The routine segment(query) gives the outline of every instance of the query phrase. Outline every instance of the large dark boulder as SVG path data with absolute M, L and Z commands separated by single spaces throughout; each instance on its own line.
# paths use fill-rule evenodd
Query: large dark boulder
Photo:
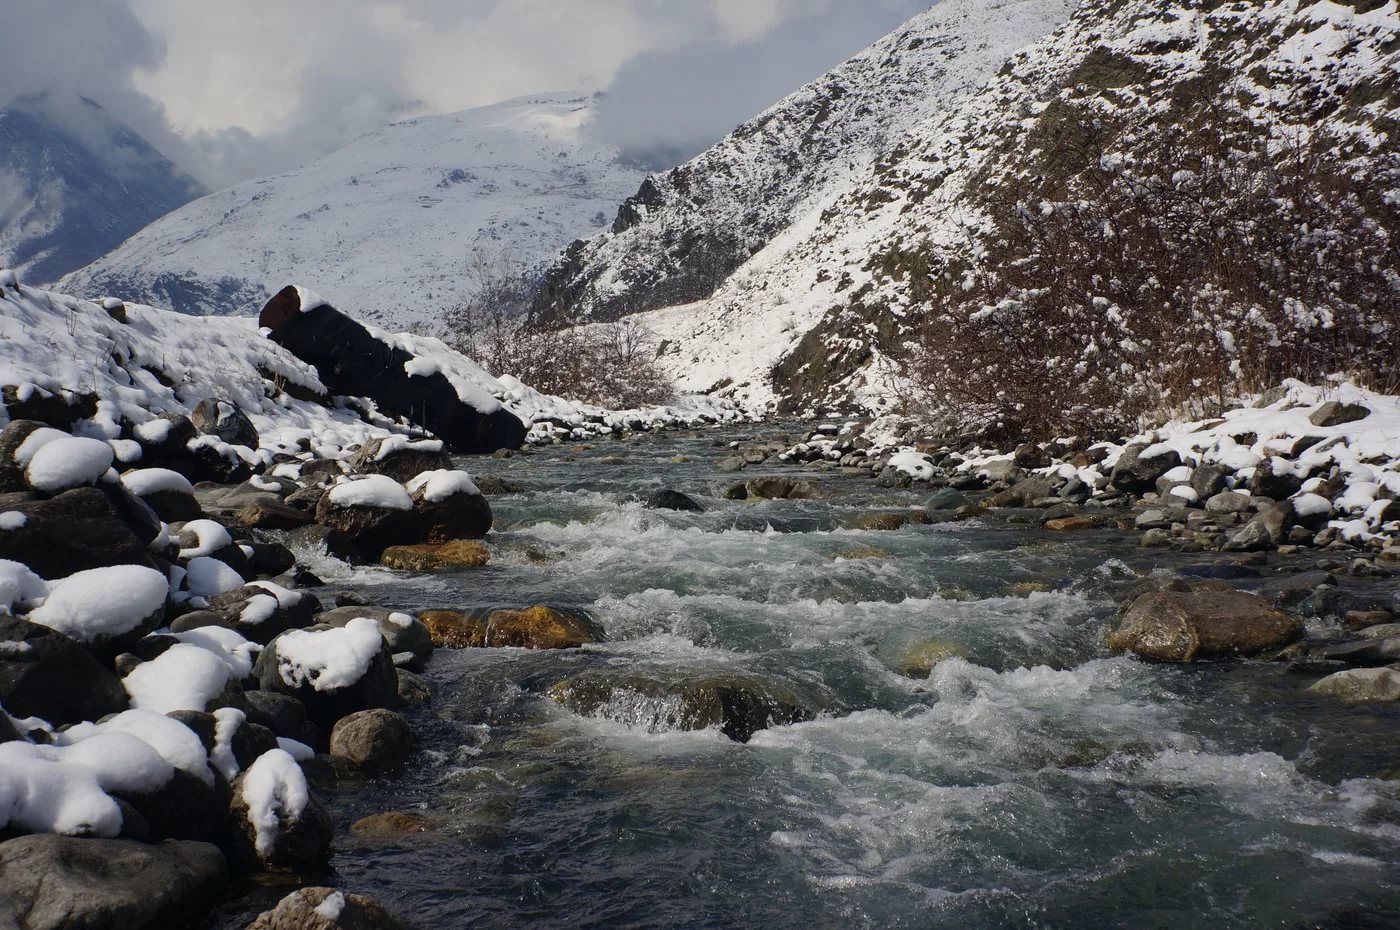
M 200 402 L 191 413 L 190 420 L 199 433 L 215 436 L 226 443 L 256 449 L 259 444 L 259 436 L 256 428 L 246 414 L 235 404 L 228 401 L 207 399 Z
M 39 717 L 56 726 L 92 720 L 127 709 L 128 697 L 121 683 L 112 671 L 97 661 L 89 651 L 76 641 L 50 628 L 18 618 L 0 615 L 0 706 L 17 717 Z
M 349 541 L 355 558 L 369 562 L 378 562 L 385 549 L 399 545 L 410 545 L 426 541 L 429 530 L 429 520 L 415 508 L 405 509 L 344 503 L 328 492 L 317 505 L 316 520 L 318 524 L 340 534 Z
M 10 505 L 7 510 L 25 514 L 25 525 L 0 532 L 0 558 L 20 562 L 44 578 L 54 580 L 88 569 L 123 564 L 153 565 L 140 536 L 122 517 L 107 494 L 96 488 L 81 488 L 65 492 L 51 499 Z
M 412 440 L 407 437 L 395 435 L 370 440 L 348 461 L 352 471 L 357 474 L 380 474 L 389 476 L 401 483 L 406 483 L 418 475 L 426 472 L 451 469 L 451 459 L 442 449 L 442 442 L 435 440 Z
M 216 846 L 198 842 L 169 842 L 153 845 L 128 840 L 76 838 L 47 834 L 22 837 L 0 845 L 0 926 L 39 930 L 163 930 L 194 925 L 220 898 L 229 880 L 225 857 Z
M 408 484 L 414 509 L 427 523 L 427 541 L 431 543 L 444 543 L 456 540 L 485 538 L 493 527 L 494 516 L 489 503 L 470 481 L 456 482 L 454 478 L 466 478 L 464 473 L 450 471 L 425 472 Z
M 440 372 L 410 376 L 405 366 L 416 358 L 408 351 L 380 340 L 361 325 L 327 304 L 303 308 L 299 289 L 287 286 L 267 303 L 259 316 L 259 326 L 268 329 L 270 338 L 316 368 L 323 383 L 335 394 L 371 398 L 386 415 L 405 418 L 437 435 L 452 448 L 462 453 L 481 454 L 522 447 L 528 427 L 520 418 L 494 402 L 480 410 L 460 398 L 448 378 Z

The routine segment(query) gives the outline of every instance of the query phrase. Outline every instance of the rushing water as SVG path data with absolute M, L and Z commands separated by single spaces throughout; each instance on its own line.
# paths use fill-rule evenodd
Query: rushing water
M 1118 598 L 1140 570 L 1172 557 L 1139 551 L 1128 533 L 1060 536 L 998 523 L 942 524 L 881 533 L 841 529 L 848 516 L 869 509 L 918 505 L 922 495 L 836 475 L 819 475 L 821 501 L 729 502 L 716 495 L 737 477 L 714 470 L 734 432 L 648 437 L 465 465 L 524 485 L 525 492 L 496 498 L 491 567 L 428 577 L 316 564 L 334 588 L 356 590 L 389 607 L 458 609 L 543 604 L 585 607 L 606 631 L 607 644 L 571 653 L 440 649 L 429 668 L 436 701 L 411 713 L 424 748 L 404 774 L 338 790 L 334 885 L 373 895 L 422 928 L 493 927 L 1390 927 L 1400 923 L 1400 791 L 1383 776 L 1400 768 L 1400 710 L 1332 705 L 1305 693 L 1311 680 L 1264 662 L 1159 667 L 1108 655 L 1101 644 Z M 716 732 L 655 732 L 645 708 L 612 707 L 611 719 L 580 718 L 547 698 L 548 686 L 582 669 L 605 667 L 672 673 L 741 671 L 801 692 L 823 710 L 815 721 L 768 729 L 741 745 Z M 347 831 L 358 817 L 387 810 L 417 810 L 439 819 L 439 829 L 395 842 L 362 842 Z M 895 672 L 909 646 L 934 639 L 955 653 L 922 682 Z M 637 500 L 664 485 L 696 495 L 708 508 L 704 515 L 650 511 Z M 262 890 L 224 909 L 229 927 L 277 896 Z

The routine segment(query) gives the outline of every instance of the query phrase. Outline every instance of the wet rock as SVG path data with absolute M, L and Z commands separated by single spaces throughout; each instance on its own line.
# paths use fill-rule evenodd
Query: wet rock
M 374 899 L 325 887 L 310 887 L 300 889 L 284 897 L 276 907 L 259 915 L 245 930 L 408 930 L 396 918 Z
M 128 709 L 128 696 L 116 676 L 79 643 L 50 628 L 15 617 L 0 615 L 0 706 L 16 717 L 39 717 L 57 726 L 101 718 Z
M 741 471 L 745 468 L 746 464 L 745 459 L 741 456 L 732 456 L 722 460 L 717 463 L 716 467 L 719 472 L 730 473 Z
M 754 478 L 744 484 L 747 498 L 778 499 L 808 499 L 816 496 L 816 488 L 807 480 L 796 480 L 780 476 Z
M 44 578 L 51 581 L 88 569 L 124 564 L 153 565 L 144 543 L 133 529 L 121 517 L 106 494 L 96 488 L 80 488 L 65 492 L 51 499 L 11 505 L 7 510 L 25 515 L 24 525 L 0 532 L 0 558 L 20 562 Z
M 953 488 L 943 488 L 930 495 L 925 502 L 925 511 L 936 512 L 952 511 L 971 502 L 967 495 Z
M 314 520 L 311 514 L 281 500 L 273 499 L 259 499 L 245 504 L 232 515 L 232 522 L 245 528 L 284 531 L 295 530 L 312 524 Z
M 731 500 L 738 501 L 747 500 L 749 496 L 746 483 L 737 483 L 727 487 L 722 491 L 720 496 L 727 500 Z
M 1344 662 L 1351 666 L 1382 666 L 1400 662 L 1400 636 L 1395 637 L 1374 637 L 1358 641 L 1319 647 L 1314 651 L 1314 655 L 1324 659 Z
M 253 552 L 248 557 L 249 565 L 257 577 L 274 577 L 294 569 L 296 565 L 296 556 L 284 545 L 273 542 L 255 542 L 246 544 Z
M 651 509 L 660 509 L 687 512 L 704 512 L 704 507 L 692 498 L 681 492 L 669 489 L 663 489 L 653 493 L 647 500 L 646 506 Z
M 1139 493 L 1153 489 L 1158 478 L 1182 463 L 1176 451 L 1167 450 L 1149 457 L 1144 454 L 1152 447 L 1140 445 L 1129 445 L 1121 454 L 1111 473 L 1110 484 L 1115 489 L 1130 493 Z
M 1144 532 L 1139 541 L 1139 547 L 1144 548 L 1159 548 L 1171 545 L 1175 539 L 1168 530 L 1161 528 L 1154 528 Z
M 455 649 L 484 647 L 486 643 L 486 623 L 484 618 L 472 616 L 457 611 L 434 610 L 422 612 L 419 617 L 429 631 L 432 643 L 437 647 Z
M 371 773 L 381 773 L 402 765 L 413 751 L 414 735 L 408 723 L 401 715 L 389 710 L 375 709 L 352 714 L 338 721 L 330 734 L 330 753 L 348 760 L 362 770 Z
M 490 551 L 479 542 L 467 540 L 456 540 L 451 542 L 439 544 L 423 544 L 408 546 L 393 546 L 385 549 L 380 558 L 380 564 L 388 568 L 403 571 L 426 572 L 455 567 L 483 567 L 490 562 Z
M 916 679 L 927 679 L 938 664 L 952 658 L 966 658 L 968 653 L 965 647 L 953 641 L 941 639 L 923 639 L 910 643 L 899 653 L 893 664 L 893 670 L 899 674 Z
M 79 838 L 37 834 L 0 843 L 0 926 L 37 930 L 162 930 L 193 925 L 218 901 L 228 883 L 227 863 L 218 848 L 207 843 L 174 841 L 153 845 L 126 840 Z
M 441 442 L 433 439 L 410 440 L 401 436 L 370 439 L 349 461 L 350 469 L 357 474 L 379 474 L 386 475 L 401 483 L 406 483 L 422 473 L 439 470 L 451 470 L 451 457 L 443 451 Z
M 383 841 L 400 839 L 404 837 L 427 832 L 435 826 L 434 820 L 421 814 L 401 811 L 390 811 L 384 813 L 367 816 L 356 822 L 349 828 L 352 834 L 363 839 Z
M 687 731 L 715 728 L 737 742 L 748 742 L 758 730 L 812 719 L 814 711 L 797 691 L 787 685 L 739 673 L 680 672 L 661 670 L 610 669 L 585 672 L 555 684 L 548 693 L 552 699 L 580 715 L 602 717 L 652 732 Z
M 1098 524 L 1093 517 L 1080 515 L 1048 520 L 1044 524 L 1045 529 L 1056 532 L 1067 532 L 1094 529 Z
M 276 735 L 305 742 L 307 720 L 306 707 L 293 696 L 270 691 L 253 690 L 245 693 L 241 705 L 249 723 L 264 727 Z
M 304 527 L 289 534 L 288 539 L 292 545 L 323 552 L 342 561 L 351 561 L 361 556 L 360 552 L 347 534 L 336 528 L 316 524 Z
M 855 515 L 845 521 L 845 527 L 852 529 L 874 531 L 895 531 L 911 525 L 925 525 L 931 522 L 927 513 L 923 511 L 883 511 Z
M 1164 591 L 1145 594 L 1133 601 L 1118 627 L 1108 637 L 1109 647 L 1116 652 L 1129 651 L 1141 657 L 1160 661 L 1187 662 L 1212 656 L 1251 655 L 1287 645 L 1301 637 L 1304 629 L 1301 621 L 1277 609 L 1262 598 L 1239 591 Z
M 190 416 L 190 421 L 199 433 L 214 436 L 227 444 L 255 449 L 259 446 L 259 436 L 255 426 L 243 411 L 234 403 L 222 400 L 206 399 L 197 404 Z
M 485 647 L 514 647 L 542 650 L 569 649 L 601 641 L 601 636 L 590 619 L 581 613 L 544 606 L 538 606 L 520 610 L 494 610 L 486 618 Z
M 1361 404 L 1349 404 L 1336 401 L 1330 401 L 1322 405 L 1310 414 L 1309 421 L 1314 425 L 1320 427 L 1327 427 L 1338 426 L 1364 419 L 1370 415 L 1370 409 Z
M 1041 477 L 1029 477 L 1018 482 L 1008 489 L 994 496 L 989 504 L 995 507 L 1031 507 L 1038 500 L 1054 496 L 1055 488 L 1049 479 Z
M 1311 686 L 1310 691 L 1348 703 L 1391 702 L 1400 700 L 1400 672 L 1390 668 L 1348 669 L 1328 676 Z
M 403 668 L 396 668 L 398 698 L 402 706 L 408 707 L 429 702 L 433 695 L 432 687 L 423 677 Z

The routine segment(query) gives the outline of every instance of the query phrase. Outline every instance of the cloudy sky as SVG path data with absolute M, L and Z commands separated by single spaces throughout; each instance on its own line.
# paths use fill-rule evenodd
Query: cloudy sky
M 290 168 L 392 119 L 425 113 L 448 112 L 547 90 L 609 90 L 596 131 L 634 153 L 662 159 L 695 153 L 741 121 L 870 43 L 930 4 L 930 0 L 320 0 L 0 0 L 0 103 L 46 90 L 52 102 L 84 95 L 97 100 L 210 187 Z

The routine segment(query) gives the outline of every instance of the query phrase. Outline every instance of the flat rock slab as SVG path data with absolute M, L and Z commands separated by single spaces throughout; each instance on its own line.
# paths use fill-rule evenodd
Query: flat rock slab
M 0 926 L 37 930 L 164 930 L 193 924 L 221 896 L 229 879 L 224 855 L 212 844 L 171 841 L 152 845 L 129 840 L 87 839 L 38 834 L 0 843 Z
M 1130 606 L 1118 628 L 1109 634 L 1108 645 L 1116 652 L 1130 652 L 1143 658 L 1174 662 L 1190 662 L 1198 658 L 1254 654 L 1287 645 L 1303 635 L 1303 623 L 1255 595 L 1237 591 L 1151 592 L 1140 597 Z

